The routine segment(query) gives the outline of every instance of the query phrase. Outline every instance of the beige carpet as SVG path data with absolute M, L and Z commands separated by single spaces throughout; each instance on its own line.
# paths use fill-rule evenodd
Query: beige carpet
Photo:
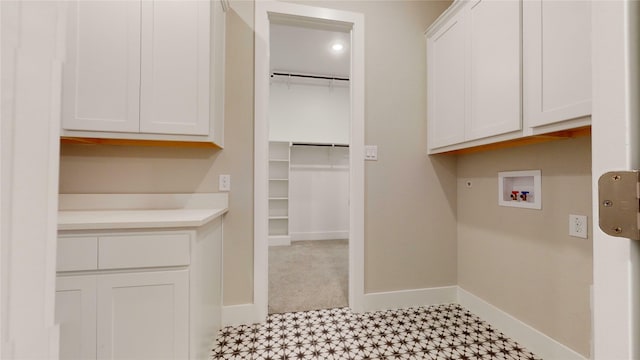
M 273 246 L 269 248 L 269 313 L 279 313 L 323 309 L 348 306 L 348 240 L 322 240 L 320 241 L 304 241 L 292 242 L 292 246 Z

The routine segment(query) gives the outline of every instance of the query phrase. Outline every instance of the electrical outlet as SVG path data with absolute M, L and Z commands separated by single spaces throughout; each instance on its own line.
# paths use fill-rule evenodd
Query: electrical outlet
M 227 174 L 223 175 L 220 175 L 219 178 L 219 191 L 230 191 L 231 186 L 230 179 L 230 175 L 225 175 Z
M 365 160 L 370 161 L 376 161 L 378 160 L 377 155 L 378 149 L 377 145 L 365 145 Z
M 569 235 L 571 236 L 583 238 L 587 238 L 587 216 L 577 215 L 570 214 L 569 219 Z

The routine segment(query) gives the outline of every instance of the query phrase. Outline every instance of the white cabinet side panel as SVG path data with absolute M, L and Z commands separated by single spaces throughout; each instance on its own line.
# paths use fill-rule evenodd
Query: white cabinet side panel
M 190 270 L 190 359 L 206 359 L 210 353 L 211 342 L 216 336 L 221 327 L 222 297 L 222 257 L 223 223 L 222 218 L 217 218 L 205 226 L 198 228 L 197 235 L 192 243 L 192 260 Z

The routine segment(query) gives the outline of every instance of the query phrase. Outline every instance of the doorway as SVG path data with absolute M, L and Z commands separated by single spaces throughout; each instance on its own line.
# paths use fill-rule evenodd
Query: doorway
M 270 87 L 268 115 L 269 129 L 269 271 L 268 310 L 269 314 L 344 307 L 348 306 L 348 229 L 350 86 L 350 48 L 349 29 L 282 18 L 270 20 Z
M 348 199 L 347 203 L 348 223 L 347 233 L 348 243 L 348 306 L 355 311 L 361 311 L 364 292 L 364 248 L 363 244 L 364 224 L 364 51 L 363 15 L 355 13 L 280 2 L 262 1 L 256 3 L 255 22 L 256 26 L 255 63 L 255 106 L 254 211 L 254 300 L 257 318 L 262 321 L 268 313 L 269 252 L 270 210 L 283 211 L 285 205 L 270 205 L 269 194 L 270 155 L 269 146 L 270 134 L 269 103 L 272 79 L 276 76 L 271 66 L 271 25 L 275 24 L 346 33 L 349 43 L 349 80 L 346 88 L 349 96 L 350 107 L 348 113 L 348 131 L 346 142 L 309 140 L 301 142 L 296 146 L 318 150 L 322 147 L 332 147 L 335 151 L 336 145 L 348 145 L 347 173 L 348 181 Z M 289 231 L 289 224 L 283 225 L 285 219 L 280 219 L 280 225 L 271 226 L 271 234 L 278 233 L 286 238 Z M 313 79 L 307 78 L 302 81 L 312 81 L 323 80 L 333 82 L 334 87 L 338 79 Z M 289 141 L 290 150 L 295 146 L 293 141 Z M 289 74 L 284 77 L 290 79 Z

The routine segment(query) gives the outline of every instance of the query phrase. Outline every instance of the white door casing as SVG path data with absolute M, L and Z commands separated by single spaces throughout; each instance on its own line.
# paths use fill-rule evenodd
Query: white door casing
M 635 1 L 593 1 L 592 5 L 592 49 L 593 69 L 592 131 L 593 237 L 593 344 L 592 359 L 640 359 L 640 242 L 627 239 L 608 236 L 599 229 L 598 180 L 603 173 L 614 170 L 640 169 L 640 112 L 638 106 L 640 79 L 639 65 L 640 59 L 640 4 Z
M 56 244 L 59 155 L 60 103 L 62 63 L 64 56 L 64 44 L 66 3 L 55 1 L 2 1 L 0 5 L 2 20 L 2 95 L 0 204 L 2 219 L 0 234 L 0 254 L 2 258 L 0 272 L 0 345 L 1 349 L 0 358 L 7 359 L 21 358 L 58 359 L 58 328 L 54 321 Z
M 351 69 L 350 73 L 351 95 L 349 186 L 349 305 L 355 312 L 363 311 L 364 283 L 364 45 L 364 15 L 356 13 L 266 0 L 255 2 L 255 70 L 254 177 L 254 295 L 255 321 L 264 321 L 267 315 L 268 301 L 268 141 L 269 127 L 267 119 L 269 96 L 269 72 L 270 68 L 269 47 L 269 16 L 274 15 L 295 18 L 306 18 L 305 20 L 321 22 L 325 24 L 338 23 L 343 29 L 347 24 L 351 29 Z

